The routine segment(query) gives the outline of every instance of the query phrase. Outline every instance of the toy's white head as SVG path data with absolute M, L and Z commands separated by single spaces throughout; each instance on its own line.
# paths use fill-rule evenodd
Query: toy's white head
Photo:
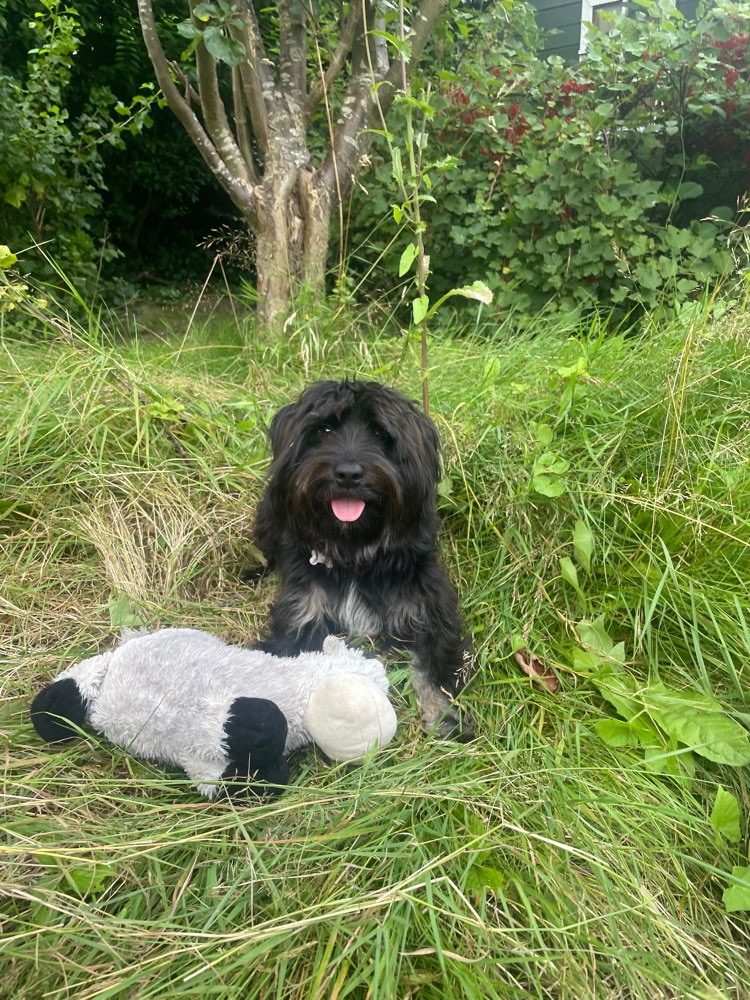
M 396 714 L 387 696 L 370 678 L 356 672 L 329 675 L 313 691 L 303 721 L 305 728 L 314 741 L 329 758 L 338 761 L 355 761 L 361 759 L 369 749 L 386 746 L 394 736 L 396 729 Z

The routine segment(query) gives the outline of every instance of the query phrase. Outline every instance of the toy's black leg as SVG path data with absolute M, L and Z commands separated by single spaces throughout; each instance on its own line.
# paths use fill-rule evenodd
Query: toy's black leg
M 282 789 L 267 786 L 288 784 L 289 772 L 287 762 L 283 755 L 287 734 L 287 721 L 275 703 L 266 699 L 241 697 L 232 702 L 227 720 L 224 725 L 225 744 L 230 762 L 221 777 L 229 780 L 229 793 L 247 789 L 257 794 L 278 794 Z M 234 779 L 250 779 L 265 783 L 260 785 L 237 783 Z
M 73 678 L 69 677 L 54 682 L 39 692 L 32 702 L 31 711 L 31 720 L 39 736 L 47 742 L 62 742 L 79 735 L 78 730 L 84 725 L 86 717 L 86 702 L 81 693 L 77 683 Z

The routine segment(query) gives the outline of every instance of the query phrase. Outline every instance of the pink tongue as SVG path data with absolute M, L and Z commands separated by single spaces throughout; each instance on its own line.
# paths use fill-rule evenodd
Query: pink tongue
M 331 501 L 331 506 L 334 514 L 337 519 L 343 522 L 352 522 L 357 520 L 362 513 L 365 507 L 365 502 L 359 499 L 347 498 L 339 498 Z

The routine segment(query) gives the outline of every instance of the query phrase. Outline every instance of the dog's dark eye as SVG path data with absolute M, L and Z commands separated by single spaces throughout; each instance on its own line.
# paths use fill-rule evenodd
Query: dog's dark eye
M 332 433 L 333 428 L 330 424 L 324 423 L 319 426 L 318 430 L 319 434 L 323 435 Z
M 371 434 L 385 445 L 392 445 L 392 439 L 389 433 L 379 424 L 375 423 L 370 425 Z

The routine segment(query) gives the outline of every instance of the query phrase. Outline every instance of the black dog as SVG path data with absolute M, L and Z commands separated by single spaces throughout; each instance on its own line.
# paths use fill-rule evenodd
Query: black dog
M 468 677 L 471 659 L 456 596 L 438 562 L 436 493 L 439 476 L 439 443 L 436 428 L 403 394 L 377 383 L 320 381 L 307 388 L 298 400 L 277 412 L 270 427 L 273 456 L 269 481 L 256 515 L 255 538 L 270 567 L 280 573 L 281 590 L 271 610 L 272 634 L 260 647 L 281 656 L 321 647 L 326 634 L 381 635 L 386 643 L 409 648 L 414 660 L 414 686 L 424 729 L 437 728 L 441 735 L 469 737 L 470 723 L 451 702 Z

